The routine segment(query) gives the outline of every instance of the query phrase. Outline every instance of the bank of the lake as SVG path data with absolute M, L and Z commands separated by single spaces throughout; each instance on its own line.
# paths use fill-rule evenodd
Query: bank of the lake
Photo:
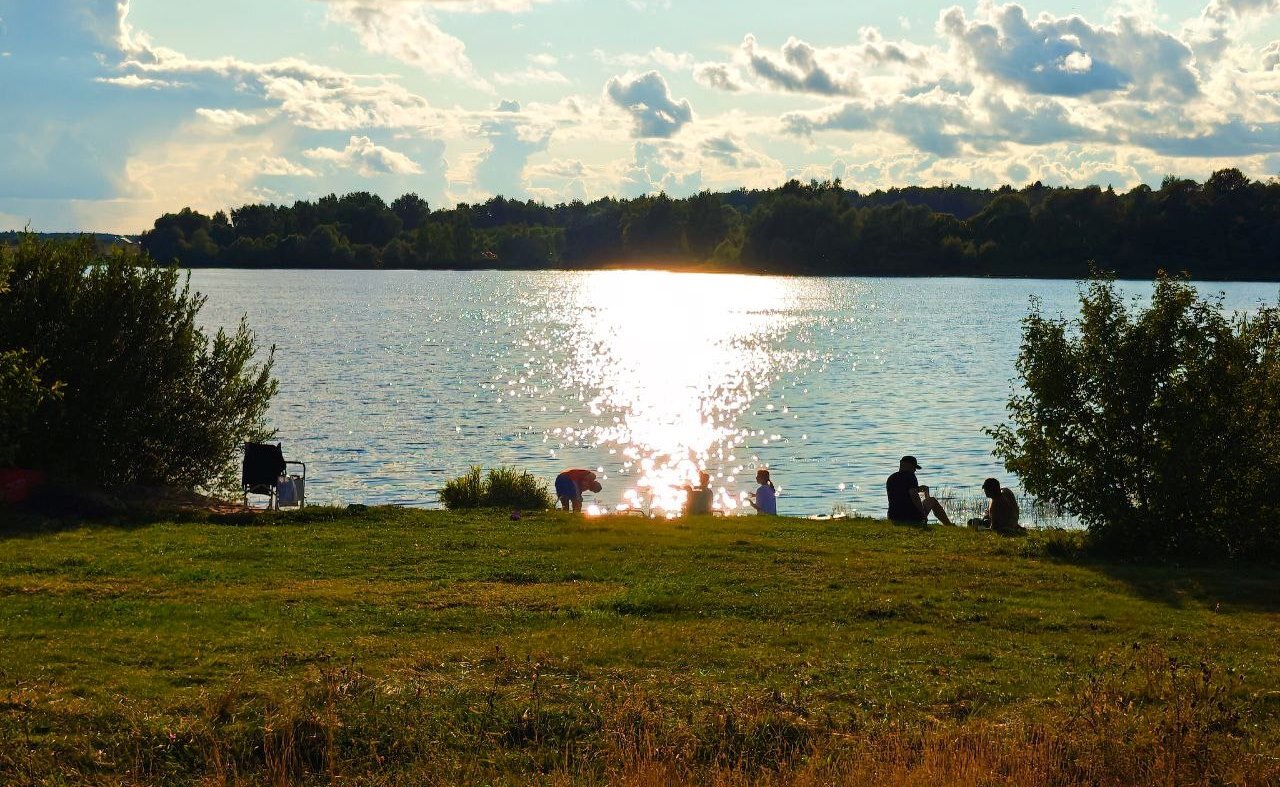
M 590 272 L 402 272 L 197 270 L 192 273 L 192 286 L 209 297 L 200 319 L 211 328 L 236 326 L 244 314 L 262 343 L 279 345 L 273 372 L 281 383 L 268 417 L 289 458 L 308 462 L 308 497 L 315 502 L 435 506 L 437 490 L 475 464 L 515 466 L 548 481 L 570 466 L 597 469 L 606 479 L 597 503 L 613 508 L 646 481 L 671 490 L 697 478 L 689 463 L 709 471 L 731 499 L 751 490 L 756 466 L 768 465 L 780 490 L 779 512 L 795 515 L 828 513 L 838 506 L 867 515 L 885 516 L 884 482 L 905 453 L 920 457 L 920 481 L 947 497 L 978 499 L 983 478 L 993 476 L 1017 485 L 991 453 L 994 443 L 982 430 L 1004 422 L 1021 340 L 1021 322 L 1035 297 L 1047 315 L 1079 313 L 1078 288 L 1074 281 L 764 277 L 629 271 Z M 1204 293 L 1225 292 L 1224 308 L 1246 312 L 1278 295 L 1273 284 L 1201 284 Z M 1124 296 L 1150 297 L 1149 282 L 1121 284 Z
M 854 760 L 937 778 L 950 767 L 1003 769 L 1001 748 L 1046 776 L 1054 758 L 1073 758 L 1081 781 L 1146 761 L 1149 776 L 1207 764 L 1261 777 L 1278 775 L 1272 756 L 1280 744 L 1280 570 L 1253 566 L 1133 566 L 1070 557 L 1075 537 L 1058 533 L 1011 540 L 964 529 L 913 529 L 868 520 L 832 521 L 748 517 L 661 521 L 624 517 L 591 520 L 560 514 L 461 513 L 375 508 L 74 526 L 63 530 L 21 521 L 0 534 L 0 670 L 6 685 L 0 717 L 1 780 L 81 782 L 309 779 L 335 774 L 366 783 L 476 781 L 518 783 L 561 776 L 648 784 L 717 772 L 796 777 L 830 765 L 857 782 Z M 1021 783 L 1075 784 L 1070 768 L 1051 781 L 1023 773 Z M 1192 739 L 1165 740 L 1182 721 L 1194 726 Z M 1105 755 L 1099 735 L 1110 737 L 1115 761 L 1080 762 Z M 881 753 L 861 761 L 851 754 L 866 745 Z M 1193 748 L 1170 766 L 1171 745 Z M 665 762 L 646 783 L 646 761 Z M 939 758 L 932 766 L 912 757 L 931 751 Z

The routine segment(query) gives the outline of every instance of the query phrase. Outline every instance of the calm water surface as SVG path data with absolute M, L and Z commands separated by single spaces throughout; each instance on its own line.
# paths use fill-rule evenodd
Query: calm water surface
M 605 490 L 588 501 L 601 508 L 636 506 L 661 512 L 679 506 L 678 488 L 702 466 L 712 473 L 720 508 L 740 511 L 757 466 L 769 466 L 778 485 L 780 513 L 804 515 L 843 509 L 883 517 L 885 479 L 905 452 L 919 456 L 921 482 L 960 496 L 977 496 L 982 479 L 991 475 L 1013 481 L 991 454 L 992 442 L 981 429 L 1003 422 L 1020 339 L 1019 324 L 1035 295 L 1048 313 L 1076 313 L 1077 285 L 1062 281 L 951 279 L 828 279 L 636 272 L 390 272 L 195 270 L 191 281 L 209 299 L 201 315 L 207 326 L 233 326 L 245 314 L 263 344 L 277 344 L 275 372 L 281 386 L 269 416 L 288 457 L 308 462 L 308 498 L 313 502 L 437 506 L 440 486 L 472 465 L 513 465 L 551 480 L 562 468 L 589 467 L 601 474 Z M 1212 284 L 1201 289 L 1224 292 L 1230 309 L 1248 309 L 1277 296 L 1275 284 Z M 1148 283 L 1123 285 L 1138 297 L 1150 291 Z

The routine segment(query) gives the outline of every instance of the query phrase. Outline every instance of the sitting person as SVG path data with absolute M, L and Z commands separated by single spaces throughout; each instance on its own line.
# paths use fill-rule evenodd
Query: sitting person
M 770 478 L 770 472 L 766 469 L 762 468 L 757 471 L 756 482 L 760 485 L 755 493 L 748 493 L 749 504 L 760 514 L 765 515 L 777 515 L 776 500 L 776 488 Z
M 989 528 L 998 533 L 1005 535 L 1023 535 L 1027 532 L 1019 523 L 1019 508 L 1014 494 L 1007 488 L 1002 488 L 999 481 L 994 478 L 987 478 L 982 485 L 983 492 L 990 500 L 987 511 L 982 519 L 971 520 L 970 526 Z
M 947 525 L 953 524 L 940 503 L 929 495 L 928 486 L 920 486 L 914 472 L 921 468 L 914 456 L 903 456 L 900 461 L 899 470 L 887 478 L 886 486 L 888 505 L 888 517 L 891 521 L 912 524 L 927 524 L 929 514 L 933 513 L 942 524 Z
M 708 515 L 712 513 L 713 491 L 710 484 L 710 475 L 703 470 L 699 475 L 699 483 L 697 487 L 687 485 L 684 487 L 687 497 L 684 512 L 686 516 L 699 515 Z
M 597 493 L 601 491 L 602 487 L 598 481 L 595 473 L 585 469 L 576 468 L 564 471 L 557 475 L 554 485 L 556 494 L 559 502 L 566 511 L 582 512 L 582 493 L 584 489 Z

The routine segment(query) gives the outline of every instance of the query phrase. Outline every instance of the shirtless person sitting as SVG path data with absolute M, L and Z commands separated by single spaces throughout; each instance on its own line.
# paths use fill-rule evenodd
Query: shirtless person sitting
M 927 524 L 928 515 L 932 512 L 943 525 L 953 524 L 940 503 L 929 495 L 928 487 L 919 485 L 914 472 L 921 468 L 914 456 L 903 456 L 900 461 L 899 471 L 893 474 L 887 479 L 886 488 L 888 499 L 888 517 L 891 521 L 914 524 Z
M 1005 535 L 1023 535 L 1027 532 L 1019 523 L 1019 509 L 1016 499 L 1011 490 L 1002 487 L 996 478 L 987 478 L 982 485 L 983 492 L 990 500 L 987 512 L 981 521 L 982 525 L 990 528 L 995 532 Z

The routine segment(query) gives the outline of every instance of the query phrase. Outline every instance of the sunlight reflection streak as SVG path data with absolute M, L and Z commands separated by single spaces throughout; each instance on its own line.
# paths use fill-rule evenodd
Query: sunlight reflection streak
M 580 278 L 580 287 L 560 304 L 551 306 L 550 322 L 567 327 L 560 340 L 571 361 L 555 372 L 559 387 L 581 391 L 593 422 L 553 431 L 618 451 L 622 472 L 633 480 L 621 493 L 621 508 L 644 508 L 660 516 L 678 513 L 685 501 L 684 485 L 695 482 L 700 468 L 723 480 L 733 471 L 734 449 L 748 441 L 749 433 L 738 426 L 738 418 L 782 375 L 803 365 L 807 355 L 795 350 L 781 350 L 779 339 L 796 327 L 796 318 L 787 312 L 798 298 L 791 280 L 738 276 L 613 272 Z M 729 513 L 740 507 L 742 501 L 722 483 L 716 483 L 715 508 Z

